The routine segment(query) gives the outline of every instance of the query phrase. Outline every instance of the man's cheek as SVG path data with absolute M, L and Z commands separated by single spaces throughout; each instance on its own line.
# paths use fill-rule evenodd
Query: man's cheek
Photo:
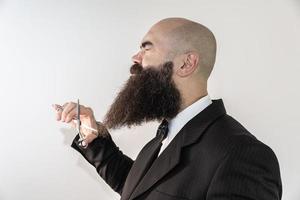
M 143 60 L 142 59 L 142 64 L 143 68 L 147 67 L 148 66 L 157 66 L 161 64 L 160 59 L 162 58 L 160 58 L 156 55 L 152 53 L 148 52 L 150 53 L 145 54 Z

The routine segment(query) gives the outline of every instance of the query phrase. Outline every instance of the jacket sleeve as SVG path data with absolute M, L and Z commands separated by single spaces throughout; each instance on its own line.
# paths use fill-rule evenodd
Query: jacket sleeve
M 127 176 L 130 170 L 133 163 L 133 160 L 128 157 L 122 153 L 113 141 L 109 134 L 105 136 L 100 136 L 92 141 L 87 148 L 81 147 L 78 142 L 79 138 L 79 134 L 75 137 L 71 145 L 71 147 L 78 151 L 90 164 L 94 166 L 97 172 L 113 190 L 117 192 L 121 195 L 124 184 Z
M 259 141 L 249 142 L 251 139 L 244 137 L 239 142 L 239 144 L 232 148 L 232 149 L 225 157 L 216 171 L 207 192 L 207 200 L 280 200 L 282 195 L 282 187 L 279 166 L 277 159 L 273 151 L 267 146 Z

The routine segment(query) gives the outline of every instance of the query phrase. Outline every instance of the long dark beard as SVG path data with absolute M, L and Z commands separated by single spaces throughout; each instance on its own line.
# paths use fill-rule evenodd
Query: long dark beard
M 167 62 L 158 67 L 148 67 L 144 69 L 140 64 L 134 64 L 130 69 L 131 74 L 133 74 L 127 81 L 121 90 L 118 94 L 110 108 L 104 117 L 103 124 L 108 128 L 116 129 L 125 126 L 129 127 L 141 125 L 144 122 L 155 121 L 160 121 L 164 118 L 172 118 L 176 116 L 180 110 L 181 100 L 180 93 L 172 79 L 173 66 L 173 62 Z

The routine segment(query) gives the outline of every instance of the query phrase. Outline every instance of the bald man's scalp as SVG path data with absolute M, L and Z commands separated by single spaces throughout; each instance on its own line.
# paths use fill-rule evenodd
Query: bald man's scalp
M 216 52 L 216 41 L 214 36 L 212 32 L 205 26 L 195 22 L 182 18 L 167 18 L 157 23 L 157 25 L 163 26 L 169 41 L 170 47 L 169 58 L 173 58 L 177 55 L 183 54 L 191 52 L 198 54 L 199 59 L 198 68 L 197 72 L 206 80 L 208 79 L 212 71 L 215 62 Z

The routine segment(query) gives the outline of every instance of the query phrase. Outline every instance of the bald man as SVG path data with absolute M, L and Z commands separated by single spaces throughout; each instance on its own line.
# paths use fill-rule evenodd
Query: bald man
M 113 190 L 119 193 L 122 200 L 222 200 L 256 200 L 281 200 L 282 190 L 279 166 L 276 156 L 270 148 L 257 139 L 237 121 L 226 113 L 222 99 L 211 99 L 207 91 L 207 82 L 214 66 L 216 54 L 216 41 L 214 36 L 208 28 L 198 23 L 183 18 L 169 18 L 160 21 L 153 26 L 144 37 L 141 43 L 139 52 L 132 57 L 133 64 L 130 69 L 131 75 L 111 105 L 102 122 L 97 122 L 90 107 L 81 106 L 81 121 L 87 128 L 81 130 L 85 139 L 79 143 L 79 135 L 75 137 L 71 146 L 79 152 L 89 163 L 95 167 L 97 172 Z M 137 126 L 150 121 L 162 122 L 159 126 L 155 137 L 142 148 L 135 161 L 122 153 L 113 141 L 108 129 Z M 73 120 L 76 116 L 76 103 L 70 102 L 61 106 L 55 103 L 54 107 L 57 112 L 57 120 L 74 125 Z

